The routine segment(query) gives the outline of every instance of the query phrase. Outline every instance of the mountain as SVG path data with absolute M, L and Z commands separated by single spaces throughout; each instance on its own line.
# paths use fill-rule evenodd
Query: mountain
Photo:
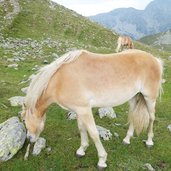
M 171 52 L 171 29 L 165 32 L 160 33 L 149 36 L 144 37 L 138 40 L 141 42 L 148 45 L 164 50 Z
M 106 47 L 113 47 L 117 37 L 116 34 L 108 29 L 106 29 L 100 25 L 92 22 L 88 19 L 78 14 L 77 13 L 49 0 L 0 0 L 0 31 L 5 37 L 22 38 L 20 39 L 31 38 L 36 40 L 40 40 L 50 38 L 54 40 L 58 39 L 63 40 L 70 40 L 74 42 L 80 42 L 76 44 L 82 43 L 93 46 L 97 47 L 101 46 Z
M 161 32 L 163 32 L 171 28 L 171 10 L 170 5 L 171 7 L 171 1 L 169 0 L 154 0 L 143 10 L 139 10 L 132 8 L 122 8 L 116 9 L 107 13 L 104 13 L 89 17 L 91 20 L 99 23 L 106 27 L 111 29 L 114 30 L 120 34 L 125 34 L 130 36 L 135 39 L 138 39 L 145 36 L 155 34 Z

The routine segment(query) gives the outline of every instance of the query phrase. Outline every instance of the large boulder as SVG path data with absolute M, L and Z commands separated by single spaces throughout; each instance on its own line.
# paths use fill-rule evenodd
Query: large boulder
M 23 147 L 26 137 L 26 130 L 22 122 L 20 122 L 18 117 L 13 117 L 0 124 L 0 162 L 9 160 L 10 159 Z

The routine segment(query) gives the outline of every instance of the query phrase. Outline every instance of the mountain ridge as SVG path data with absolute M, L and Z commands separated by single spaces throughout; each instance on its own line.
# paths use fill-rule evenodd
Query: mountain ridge
M 170 29 L 165 32 L 163 32 L 156 34 L 144 37 L 138 40 L 141 42 L 147 45 L 149 45 L 155 47 L 159 49 L 164 50 L 171 52 L 171 47 L 170 49 L 171 43 L 171 29 Z
M 133 8 L 119 8 L 111 11 L 107 13 L 104 13 L 89 17 L 91 20 L 103 25 L 108 28 L 114 30 L 120 34 L 127 35 L 128 35 L 135 39 L 140 39 L 140 38 L 148 35 L 155 34 L 161 32 L 163 32 L 171 28 L 171 11 L 170 7 L 171 5 L 171 1 L 167 0 L 163 2 L 162 0 L 155 0 L 150 3 L 147 6 L 144 10 L 140 10 Z

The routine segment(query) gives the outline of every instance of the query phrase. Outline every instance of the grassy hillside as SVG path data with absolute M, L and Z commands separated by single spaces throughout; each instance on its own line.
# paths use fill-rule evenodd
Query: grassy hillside
M 144 37 L 139 40 L 139 41 L 143 43 L 154 47 L 159 49 L 164 50 L 171 52 L 171 30 L 167 30 L 169 31 L 164 32 L 149 36 Z
M 113 47 L 116 39 L 116 35 L 115 35 L 109 30 L 105 29 L 101 26 L 91 22 L 86 18 L 78 14 L 73 11 L 67 9 L 60 5 L 55 4 L 48 0 L 35 0 L 37 1 L 31 0 L 27 1 L 19 0 L 20 7 L 20 12 L 15 16 L 13 22 L 3 31 L 8 38 L 8 36 L 20 38 L 28 38 L 28 37 L 33 39 L 40 40 L 47 38 L 52 38 L 53 40 L 60 39 L 67 39 L 82 42 L 96 46 Z
M 62 54 L 74 48 L 82 48 L 90 50 L 94 52 L 109 53 L 115 51 L 116 36 L 110 31 L 105 29 L 100 26 L 93 23 L 72 11 L 68 10 L 61 6 L 56 6 L 54 10 L 48 1 L 32 0 L 20 1 L 21 9 L 20 13 L 15 16 L 11 23 L 6 25 L 3 30 L 3 34 L 0 34 L 0 123 L 13 116 L 17 116 L 21 109 L 20 107 L 11 107 L 8 98 L 13 96 L 24 95 L 21 91 L 21 88 L 28 86 L 29 82 L 23 83 L 30 75 L 35 72 L 37 65 L 41 67 L 45 65 L 44 59 L 49 63 Z M 137 42 L 135 44 L 136 48 L 147 51 L 158 57 L 162 58 L 165 63 L 164 77 L 167 81 L 163 85 L 164 93 L 162 96 L 162 100 L 157 102 L 156 113 L 156 120 L 154 126 L 154 130 L 155 136 L 154 140 L 155 144 L 153 148 L 147 149 L 142 142 L 146 137 L 146 133 L 142 133 L 139 137 L 135 136 L 132 140 L 130 146 L 123 146 L 122 141 L 128 128 L 127 121 L 128 103 L 115 108 L 118 117 L 115 119 L 99 118 L 96 113 L 97 109 L 93 109 L 95 118 L 97 124 L 111 130 L 113 135 L 116 131 L 119 135 L 118 139 L 114 137 L 109 141 L 102 141 L 108 153 L 108 166 L 107 171 L 140 171 L 144 170 L 143 164 L 150 163 L 156 170 L 169 171 L 171 168 L 171 160 L 170 156 L 171 146 L 171 137 L 166 125 L 171 124 L 171 109 L 170 105 L 171 97 L 171 62 L 168 57 L 171 53 L 158 50 Z M 50 171 L 96 171 L 97 155 L 94 144 L 90 140 L 90 145 L 84 158 L 79 159 L 75 156 L 75 152 L 80 143 L 80 139 L 76 121 L 70 121 L 66 120 L 66 116 L 67 112 L 56 105 L 52 105 L 47 112 L 47 119 L 45 129 L 41 135 L 47 140 L 47 147 L 51 147 L 52 151 L 43 150 L 39 156 L 35 157 L 30 154 L 28 161 L 23 161 L 24 156 L 27 144 L 10 160 L 0 164 L 0 171 Z M 9 68 L 8 65 L 13 63 L 18 63 L 18 70 L 13 68 Z M 0 13 L 6 16 L 6 13 L 1 6 Z M 12 6 L 9 2 L 8 10 L 12 12 Z M 20 58 L 19 62 L 10 62 L 16 58 Z M 6 23 L 1 16 L 1 23 Z M 122 124 L 116 127 L 115 123 Z M 51 18 L 49 21 L 47 17 Z

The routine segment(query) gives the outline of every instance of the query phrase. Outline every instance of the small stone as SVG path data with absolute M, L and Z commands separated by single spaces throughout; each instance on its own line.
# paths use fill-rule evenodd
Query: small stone
M 40 136 L 34 145 L 32 154 L 35 155 L 36 155 L 40 154 L 41 150 L 45 148 L 46 146 L 46 140 L 43 138 L 41 137 Z
M 171 133 L 171 125 L 170 123 L 167 127 Z
M 22 88 L 21 91 L 26 94 L 27 94 L 28 87 L 24 87 L 26 88 Z
M 16 97 L 12 97 L 8 99 L 10 102 L 11 106 L 22 106 L 24 102 L 25 97 L 21 96 L 14 96 Z
M 145 165 L 144 163 L 144 167 L 147 169 L 149 170 L 147 171 L 155 171 L 155 169 L 150 165 L 152 164 L 147 163 Z
M 168 60 L 171 60 L 171 56 L 170 57 L 169 55 Z
M 116 118 L 116 114 L 112 107 L 106 107 L 102 108 L 99 108 L 98 111 L 99 117 L 102 118 L 106 116 L 109 118 Z
M 166 81 L 166 79 L 162 79 L 162 83 L 165 83 Z
M 43 64 L 48 64 L 49 63 L 46 59 L 45 61 L 44 59 Z
M 75 112 L 71 111 L 67 114 L 67 119 L 70 120 L 75 120 L 77 116 L 77 114 Z
M 110 131 L 110 130 L 107 129 L 100 126 L 96 125 L 96 127 L 99 133 L 99 135 L 103 140 L 107 140 L 112 139 L 112 135 Z
M 119 123 L 114 123 L 115 126 L 121 126 L 121 124 Z
M 15 63 L 13 64 L 9 64 L 8 67 L 11 68 L 17 68 L 18 66 L 19 65 Z
M 119 134 L 115 132 L 114 131 L 114 136 L 117 138 L 119 138 Z
M 52 149 L 50 146 L 46 148 L 46 152 L 49 153 L 53 150 Z

